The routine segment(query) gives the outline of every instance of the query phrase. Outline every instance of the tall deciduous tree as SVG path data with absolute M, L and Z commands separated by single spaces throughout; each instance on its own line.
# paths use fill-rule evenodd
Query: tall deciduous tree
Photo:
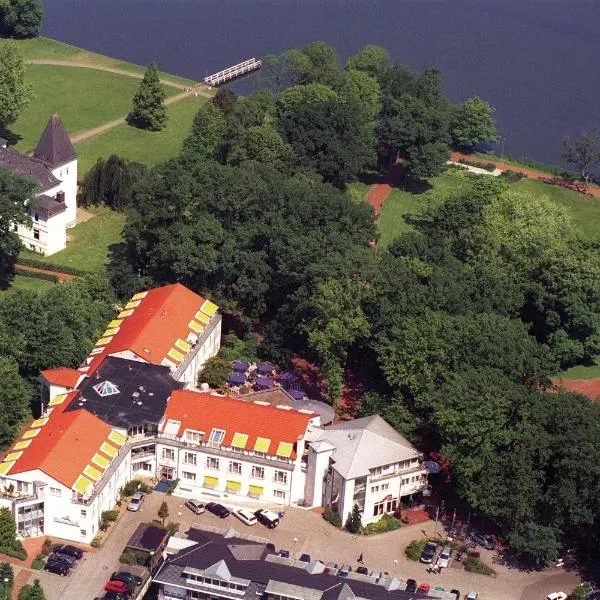
M 182 157 L 186 160 L 194 161 L 199 160 L 220 160 L 227 130 L 227 121 L 222 111 L 213 103 L 209 102 L 202 105 L 199 109 L 194 118 L 190 134 L 184 139 L 182 150 Z
M 563 140 L 565 151 L 563 158 L 570 164 L 577 168 L 585 182 L 587 187 L 591 179 L 600 169 L 600 135 L 597 130 L 584 130 L 573 142 L 568 135 Z
M 451 125 L 451 132 L 452 140 L 455 145 L 469 149 L 476 145 L 476 144 L 494 142 L 498 140 L 498 134 L 493 115 L 495 109 L 488 103 L 476 96 L 473 96 L 455 107 Z
M 128 121 L 137 127 L 152 130 L 161 130 L 166 126 L 167 118 L 167 113 L 164 101 L 166 97 L 166 93 L 161 83 L 158 71 L 155 63 L 150 63 L 146 71 L 138 89 L 133 99 L 133 106 L 131 111 L 128 116 Z
M 0 410 L 3 417 L 0 423 L 0 448 L 5 448 L 12 443 L 20 428 L 30 414 L 30 405 L 33 395 L 31 387 L 21 378 L 17 362 L 10 356 L 0 356 L 0 380 L 2 384 L 0 388 Z
M 30 221 L 26 206 L 27 201 L 31 199 L 34 194 L 36 186 L 34 182 L 18 177 L 6 168 L 0 166 L 0 289 L 6 288 L 9 284 L 14 275 L 14 270 L 17 257 L 21 248 L 21 241 L 14 229 L 15 224 L 29 225 Z
M 17 118 L 22 110 L 26 107 L 30 100 L 31 96 L 31 88 L 25 81 L 25 67 L 22 58 L 17 51 L 16 47 L 13 43 L 0 45 L 0 130 L 8 128 Z
M 10 548 L 14 545 L 16 538 L 16 522 L 10 509 L 6 507 L 2 507 L 0 510 L 0 547 Z M 4 564 L 0 565 L 2 571 L 6 571 Z
M 367 45 L 360 49 L 359 52 L 349 58 L 347 62 L 348 69 L 358 70 L 366 73 L 377 80 L 380 81 L 392 65 L 390 53 L 385 49 L 376 45 Z
M 11 563 L 4 562 L 0 564 L 0 588 L 4 593 L 6 598 L 10 598 L 12 590 L 14 583 L 14 573 Z
M 34 36 L 39 33 L 44 11 L 40 0 L 7 0 L 4 3 L 0 2 L 0 34 L 22 38 Z
M 158 512 L 158 516 L 161 520 L 163 527 L 165 523 L 165 521 L 169 516 L 169 511 L 168 506 L 166 501 L 163 501 L 160 506 Z

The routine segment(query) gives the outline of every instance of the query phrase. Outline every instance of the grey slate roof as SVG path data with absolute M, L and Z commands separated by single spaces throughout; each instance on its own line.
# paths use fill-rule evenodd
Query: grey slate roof
M 411 600 L 415 595 L 398 590 L 387 590 L 381 585 L 363 581 L 345 580 L 329 574 L 310 574 L 306 569 L 265 560 L 269 553 L 267 545 L 240 538 L 226 538 L 216 533 L 191 529 L 188 533 L 189 539 L 198 542 L 194 546 L 184 549 L 164 562 L 154 577 L 154 581 L 160 584 L 184 586 L 189 589 L 204 589 L 201 582 L 187 582 L 183 574 L 185 568 L 201 571 L 210 570 L 214 577 L 217 564 L 219 570 L 223 568 L 221 561 L 226 564 L 228 575 L 237 580 L 246 580 L 252 582 L 244 595 L 239 598 L 256 600 L 256 589 L 263 589 L 268 585 L 275 587 L 282 584 L 284 588 L 306 590 L 305 597 L 317 600 L 350 600 L 354 599 L 385 600 Z M 231 546 L 248 545 L 255 546 L 260 557 L 255 560 L 237 560 L 230 550 Z M 226 597 L 226 591 L 222 591 L 222 597 Z
M 334 463 L 332 467 L 346 479 L 352 479 L 368 475 L 370 469 L 381 466 L 417 457 L 419 453 L 407 440 L 378 415 L 371 416 L 335 424 L 317 430 L 313 436 L 313 443 L 317 449 L 323 442 L 327 442 L 335 447 L 332 456 Z
M 52 173 L 45 163 L 34 158 L 23 155 L 9 147 L 6 148 L 0 147 L 0 165 L 6 167 L 17 176 L 35 181 L 40 187 L 39 192 L 45 192 L 57 186 L 61 183 Z
M 53 168 L 74 160 L 76 158 L 76 154 L 69 137 L 59 116 L 54 113 L 50 118 L 34 152 L 33 157 L 46 163 Z
M 41 210 L 49 212 L 49 216 L 53 216 L 62 212 L 66 211 L 66 205 L 63 203 L 56 200 L 56 198 L 51 197 L 44 194 L 41 194 L 34 199 L 30 206 L 35 210 Z

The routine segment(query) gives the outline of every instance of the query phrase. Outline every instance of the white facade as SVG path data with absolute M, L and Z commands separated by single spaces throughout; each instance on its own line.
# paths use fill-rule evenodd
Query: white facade
M 75 223 L 76 219 L 77 201 L 77 158 L 71 161 L 51 169 L 53 174 L 62 183 L 57 191 L 64 191 L 64 201 L 66 208 L 64 215 L 64 222 L 67 227 L 72 227 Z

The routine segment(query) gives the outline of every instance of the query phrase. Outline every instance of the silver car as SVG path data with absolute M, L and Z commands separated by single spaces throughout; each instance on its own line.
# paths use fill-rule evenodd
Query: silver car
M 205 512 L 205 504 L 196 499 L 190 499 L 185 502 L 185 506 L 189 508 L 194 514 L 200 514 Z
M 127 508 L 130 511 L 138 511 L 140 508 L 144 500 L 145 494 L 141 492 L 137 492 L 132 497 Z

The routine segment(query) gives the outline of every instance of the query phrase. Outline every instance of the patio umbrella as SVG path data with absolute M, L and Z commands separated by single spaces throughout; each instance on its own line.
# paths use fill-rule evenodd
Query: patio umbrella
M 298 376 L 292 371 L 285 371 L 281 373 L 279 381 L 281 386 L 286 390 L 294 388 L 298 383 Z
M 249 365 L 250 366 L 248 362 L 236 360 L 232 362 L 232 370 L 238 372 L 245 372 L 249 369 Z
M 244 374 L 242 373 L 233 373 L 227 380 L 230 385 L 236 386 L 240 386 L 245 384 L 246 382 L 246 378 Z
M 263 362 L 258 365 L 257 370 L 259 374 L 264 375 L 269 375 L 275 370 L 275 366 L 268 362 Z
M 273 387 L 274 383 L 272 378 L 262 376 L 258 376 L 255 383 L 255 390 L 265 390 L 270 388 Z
M 294 390 L 288 390 L 288 394 L 295 400 L 301 400 L 307 397 L 307 395 L 304 391 L 296 389 L 292 389 Z

